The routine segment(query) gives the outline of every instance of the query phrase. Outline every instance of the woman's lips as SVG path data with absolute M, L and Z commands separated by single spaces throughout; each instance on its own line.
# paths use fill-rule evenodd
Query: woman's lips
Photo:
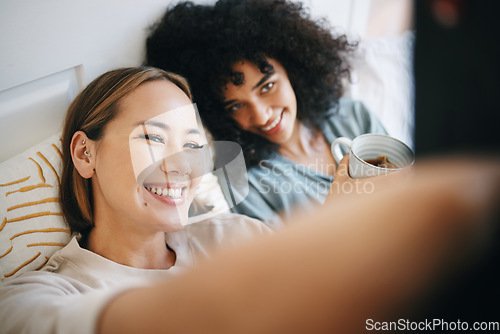
M 283 117 L 284 111 L 283 111 L 278 118 L 277 118 L 270 124 L 266 126 L 261 128 L 262 132 L 263 132 L 268 135 L 271 135 L 277 133 L 281 128 L 281 124 Z
M 184 203 L 186 196 L 186 192 L 187 186 L 144 186 L 145 189 L 155 198 L 170 205 L 179 205 Z

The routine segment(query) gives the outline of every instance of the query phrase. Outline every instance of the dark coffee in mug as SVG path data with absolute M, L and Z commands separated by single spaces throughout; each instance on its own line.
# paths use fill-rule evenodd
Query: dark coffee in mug
M 379 155 L 377 158 L 373 159 L 365 159 L 363 160 L 372 165 L 383 168 L 390 168 L 394 169 L 399 167 L 389 161 L 388 157 L 385 155 Z

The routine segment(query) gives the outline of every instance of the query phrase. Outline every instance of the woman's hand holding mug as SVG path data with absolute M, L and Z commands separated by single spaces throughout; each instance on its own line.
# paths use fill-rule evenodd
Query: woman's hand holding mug
M 335 198 L 341 195 L 358 194 L 370 194 L 378 190 L 390 188 L 406 177 L 406 173 L 392 173 L 395 171 L 407 170 L 413 164 L 415 156 L 411 149 L 404 143 L 392 137 L 386 135 L 372 134 L 364 134 L 352 140 L 345 137 L 341 137 L 334 140 L 331 146 L 332 153 L 336 162 L 338 165 L 333 184 L 330 189 L 330 194 L 335 194 Z M 341 150 L 341 146 L 345 147 L 348 154 L 344 155 Z M 390 176 L 380 177 L 375 176 L 387 175 L 391 172 Z
M 390 136 L 377 134 L 365 134 L 359 136 L 352 140 L 345 137 L 341 137 L 334 140 L 331 146 L 332 153 L 337 164 L 342 160 L 343 156 L 340 146 L 343 146 L 347 148 L 349 155 L 349 175 L 353 178 L 364 178 L 387 174 L 390 172 L 399 170 L 413 164 L 414 160 L 414 154 L 410 148 L 402 142 Z

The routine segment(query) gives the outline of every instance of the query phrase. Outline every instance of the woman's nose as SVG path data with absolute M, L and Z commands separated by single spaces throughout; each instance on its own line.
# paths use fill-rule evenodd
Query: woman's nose
M 187 153 L 181 150 L 181 151 L 175 153 L 165 157 L 162 161 L 162 163 L 160 166 L 161 170 L 167 174 L 176 174 L 180 176 L 190 175 L 192 171 L 190 161 L 190 157 L 187 156 Z
M 256 125 L 263 126 L 267 123 L 272 116 L 272 108 L 266 104 L 257 102 L 252 105 L 251 111 L 251 115 L 252 123 Z

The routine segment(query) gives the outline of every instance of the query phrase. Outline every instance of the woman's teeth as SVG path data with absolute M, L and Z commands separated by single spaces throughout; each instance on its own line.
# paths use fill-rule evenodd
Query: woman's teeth
M 174 199 L 182 198 L 181 197 L 182 193 L 182 189 L 180 188 L 173 189 L 173 188 L 153 187 L 146 187 L 147 190 L 152 193 L 161 196 L 166 197 L 170 197 Z
M 279 123 L 281 119 L 281 115 L 280 113 L 280 117 L 279 117 L 275 120 L 269 125 L 265 127 L 262 128 L 263 131 L 267 131 L 266 132 L 271 130 L 276 127 Z

